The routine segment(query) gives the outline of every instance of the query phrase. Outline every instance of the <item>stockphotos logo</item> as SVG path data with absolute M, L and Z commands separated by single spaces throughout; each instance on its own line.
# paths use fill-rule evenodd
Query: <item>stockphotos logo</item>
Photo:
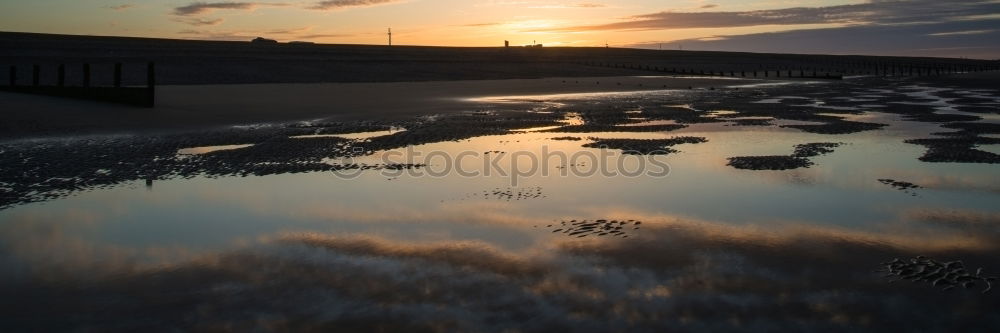
M 547 145 L 542 145 L 538 151 L 517 150 L 513 151 L 471 151 L 418 150 L 413 147 L 376 153 L 359 149 L 352 156 L 344 157 L 335 163 L 334 173 L 342 179 L 355 179 L 367 170 L 378 170 L 382 176 L 392 179 L 400 177 L 428 177 L 441 178 L 458 176 L 470 178 L 483 177 L 501 177 L 509 179 L 511 186 L 517 186 L 521 180 L 534 177 L 559 177 L 570 178 L 603 177 L 609 178 L 620 177 L 632 178 L 641 177 L 663 178 L 669 175 L 671 169 L 664 156 L 670 151 L 665 150 L 640 153 L 635 151 L 600 148 L 575 151 L 571 153 L 552 149 Z

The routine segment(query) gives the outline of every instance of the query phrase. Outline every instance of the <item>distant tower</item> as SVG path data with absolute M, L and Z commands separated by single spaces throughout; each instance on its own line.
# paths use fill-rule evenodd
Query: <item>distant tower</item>
M 507 48 L 509 48 L 509 42 L 510 41 L 506 40 L 503 42 L 505 43 L 504 47 Z
M 388 28 L 388 45 L 391 46 L 392 46 L 392 35 L 391 28 L 392 27 Z

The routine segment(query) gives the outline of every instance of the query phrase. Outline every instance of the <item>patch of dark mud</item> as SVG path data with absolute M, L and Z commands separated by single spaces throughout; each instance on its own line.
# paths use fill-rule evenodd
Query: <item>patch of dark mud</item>
M 814 157 L 834 152 L 834 148 L 838 147 L 844 144 L 840 142 L 836 143 L 824 142 L 818 143 L 809 143 L 796 145 L 792 156 L 799 157 Z
M 642 109 L 642 116 L 652 120 L 672 120 L 682 124 L 707 123 L 722 122 L 722 120 L 712 117 L 706 117 L 706 113 L 693 110 L 689 108 L 676 107 L 672 106 L 649 106 Z
M 561 233 L 571 237 L 582 238 L 589 236 L 600 237 L 615 237 L 628 238 L 629 230 L 639 230 L 642 222 L 634 220 L 609 220 L 605 219 L 589 220 L 574 220 L 562 221 L 558 224 L 552 224 L 546 225 L 546 228 L 551 228 L 553 233 Z
M 946 113 L 936 113 L 936 109 L 934 106 L 909 104 L 892 103 L 888 103 L 876 110 L 881 112 L 901 115 L 903 119 L 911 121 L 935 123 L 943 123 L 981 120 L 983 118 L 973 115 L 969 115 Z
M 770 118 L 786 120 L 822 122 L 830 122 L 843 121 L 841 117 L 820 113 L 832 113 L 827 110 L 798 106 L 790 106 L 767 104 L 760 104 L 744 103 L 740 101 L 727 101 L 712 109 L 717 109 L 736 110 L 736 113 L 725 114 L 717 116 L 717 118 L 742 118 L 749 117 Z
M 677 130 L 687 127 L 686 125 L 672 124 L 655 125 L 633 126 L 621 126 L 602 124 L 583 124 L 581 125 L 570 125 L 543 131 L 540 132 L 573 133 L 607 132 L 664 132 Z
M 887 185 L 895 189 L 903 192 L 912 196 L 917 196 L 916 189 L 922 188 L 921 186 L 908 182 L 884 178 L 886 179 L 877 179 L 881 183 Z
M 976 106 L 965 105 L 956 107 L 957 110 L 964 112 L 986 114 L 1000 114 L 1000 107 L 994 106 Z
M 996 281 L 998 277 L 985 275 L 982 266 L 973 273 L 968 271 L 962 261 L 940 262 L 936 260 L 922 256 L 917 257 L 905 260 L 896 258 L 891 261 L 882 263 L 882 267 L 875 271 L 885 273 L 884 277 L 891 279 L 889 283 L 900 281 L 925 282 L 944 291 L 950 290 L 960 286 L 968 289 L 975 288 L 979 284 L 983 285 L 982 293 L 988 293 L 992 288 L 992 283 Z
M 639 155 L 663 155 L 677 152 L 679 151 L 668 147 L 681 144 L 694 144 L 707 142 L 707 138 L 699 137 L 684 136 L 665 139 L 603 139 L 591 138 L 595 142 L 584 144 L 583 147 L 590 148 L 615 149 L 622 150 L 624 154 Z
M 889 113 L 903 115 L 918 114 L 931 113 L 935 112 L 936 108 L 932 106 L 926 105 L 905 104 L 895 103 L 887 103 L 878 109 L 879 112 Z
M 936 123 L 961 122 L 982 120 L 982 117 L 972 115 L 954 114 L 928 113 L 921 113 L 917 114 L 906 115 L 902 118 L 913 121 Z
M 859 114 L 863 111 L 825 109 L 806 106 L 793 106 L 766 104 L 741 103 L 737 101 L 720 102 L 720 107 L 738 111 L 735 113 L 720 115 L 716 118 L 723 119 L 754 117 L 784 120 L 817 122 L 822 124 L 810 124 L 784 125 L 780 127 L 798 129 L 806 132 L 822 134 L 848 134 L 871 130 L 876 130 L 886 126 L 886 124 L 858 122 L 844 120 L 840 117 L 829 114 L 832 113 Z
M 757 170 L 785 170 L 801 168 L 805 168 L 814 165 L 808 158 L 797 157 L 788 155 L 773 155 L 771 156 L 751 156 L 729 157 L 727 165 L 740 169 Z
M 557 137 L 551 138 L 551 140 L 562 141 L 579 141 L 583 139 L 580 137 L 568 136 L 564 136 L 562 137 Z
M 993 144 L 1000 144 L 1000 139 L 970 135 L 965 135 L 960 132 L 955 132 L 956 135 L 937 138 L 910 139 L 905 141 L 907 143 L 921 145 L 925 146 L 928 150 L 918 159 L 925 162 L 948 162 L 971 163 L 984 163 L 995 164 L 1000 163 L 1000 155 L 993 153 L 976 149 L 976 145 Z M 967 125 L 970 129 L 976 126 Z
M 385 131 L 397 128 L 390 124 L 362 122 L 358 123 L 330 122 L 302 122 L 286 125 L 290 129 L 302 129 L 301 135 L 325 135 L 342 134 L 366 132 Z
M 994 123 L 980 123 L 952 123 L 941 125 L 941 127 L 960 130 L 964 134 L 974 135 L 983 134 L 1000 134 L 1000 124 Z
M 809 143 L 796 145 L 792 155 L 751 156 L 729 157 L 727 165 L 740 169 L 755 170 L 787 170 L 801 168 L 807 168 L 815 164 L 807 158 L 832 153 L 834 149 L 844 143 L 834 143 L 822 142 L 820 143 Z
M 823 124 L 806 124 L 782 125 L 783 128 L 792 128 L 811 133 L 820 134 L 829 134 L 833 135 L 844 134 L 848 134 L 872 130 L 878 130 L 888 125 L 887 124 L 858 122 L 840 120 L 825 123 Z
M 392 124 L 375 122 L 343 123 L 301 123 L 216 130 L 212 131 L 144 136 L 123 136 L 13 141 L 0 144 L 0 209 L 19 204 L 55 199 L 83 191 L 106 188 L 143 179 L 148 185 L 159 180 L 178 178 L 266 175 L 290 173 L 409 168 L 423 167 L 417 164 L 383 165 L 362 165 L 350 163 L 327 163 L 323 160 L 368 155 L 378 151 L 428 143 L 462 140 L 483 135 L 506 134 L 509 130 L 533 126 L 562 124 L 563 115 L 522 112 L 459 114 Z M 354 140 L 334 137 L 290 138 L 298 135 L 363 132 L 388 129 L 395 126 L 404 127 L 405 131 L 363 140 Z M 185 148 L 243 144 L 252 145 L 244 148 L 218 151 L 197 155 L 177 155 L 178 150 Z
M 1000 163 L 1000 155 L 994 153 L 971 148 L 942 146 L 931 146 L 926 153 L 918 159 L 925 162 L 945 162 L 968 163 L 981 163 L 996 164 Z
M 459 199 L 459 201 L 466 200 L 495 200 L 511 202 L 512 201 L 517 201 L 539 199 L 547 197 L 543 192 L 543 188 L 539 186 L 533 187 L 498 187 L 493 189 L 470 193 Z
M 728 120 L 732 123 L 725 126 L 770 126 L 774 125 L 773 119 L 735 119 L 731 120 Z

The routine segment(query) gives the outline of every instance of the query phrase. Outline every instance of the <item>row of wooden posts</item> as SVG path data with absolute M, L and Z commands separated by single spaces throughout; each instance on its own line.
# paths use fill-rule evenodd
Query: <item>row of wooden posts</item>
M 9 73 L 9 86 L 0 86 L 0 90 L 24 93 L 83 99 L 103 101 L 149 107 L 155 106 L 155 88 L 156 82 L 154 62 L 148 62 L 147 67 L 147 81 L 145 87 L 124 87 L 122 81 L 123 63 L 114 63 L 113 87 L 103 87 L 93 86 L 91 80 L 91 64 L 87 63 L 82 65 L 82 80 L 80 86 L 67 85 L 66 78 L 66 65 L 60 64 L 57 68 L 56 86 L 41 86 L 41 77 L 42 67 L 36 64 L 32 66 L 31 85 L 21 85 L 17 77 L 18 70 L 17 66 L 10 66 Z
M 738 71 L 733 70 L 727 71 L 718 71 L 699 69 L 698 70 L 673 67 L 671 68 L 655 66 L 632 64 L 620 64 L 605 62 L 583 62 L 582 64 L 590 66 L 631 69 L 660 72 L 672 74 L 715 76 L 744 77 L 769 77 L 773 72 L 775 77 L 782 77 L 782 70 L 759 70 L 748 71 L 744 70 Z M 814 78 L 833 79 L 842 79 L 842 74 L 837 74 L 833 75 L 829 72 L 818 72 L 815 70 L 808 72 L 803 69 L 799 69 L 796 77 L 794 71 L 790 69 L 786 71 L 786 77 Z
M 827 62 L 827 67 L 834 68 L 836 72 L 852 74 L 862 74 L 882 76 L 922 76 L 980 72 L 1000 70 L 1000 63 L 980 61 L 976 63 L 956 63 L 900 62 L 876 62 L 854 61 L 843 62 L 839 61 Z
M 581 62 L 580 64 L 592 66 L 652 71 L 677 74 L 715 76 L 746 77 L 769 77 L 773 73 L 775 77 L 782 77 L 783 73 L 785 77 L 798 78 L 842 79 L 845 74 L 863 74 L 881 76 L 925 76 L 998 70 L 992 66 L 983 65 L 979 66 L 948 65 L 930 66 L 920 66 L 908 65 L 898 66 L 882 65 L 862 70 L 824 69 L 820 71 L 816 68 L 782 69 L 767 69 L 718 71 L 699 69 L 672 68 L 634 64 L 625 64 L 606 62 Z

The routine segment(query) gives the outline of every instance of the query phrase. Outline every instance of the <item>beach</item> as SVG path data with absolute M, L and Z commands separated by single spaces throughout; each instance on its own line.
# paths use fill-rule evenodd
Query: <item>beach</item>
M 996 72 L 891 75 L 845 74 L 841 79 L 667 74 L 653 70 L 599 67 L 544 58 L 528 67 L 486 60 L 482 72 L 465 67 L 437 71 L 449 49 L 413 48 L 407 59 L 376 62 L 401 73 L 391 82 L 374 82 L 393 75 L 336 69 L 296 70 L 282 78 L 281 59 L 252 54 L 234 63 L 221 62 L 244 44 L 133 40 L 132 47 L 208 47 L 194 65 L 168 56 L 157 59 L 164 74 L 152 108 L 62 98 L 0 92 L 0 307 L 3 330 L 192 331 L 662 332 L 667 331 L 1000 331 L 996 286 L 1000 267 L 1000 91 Z M 385 46 L 316 46 L 331 53 L 385 54 Z M 116 60 L 92 50 L 68 61 Z M 438 59 L 422 71 L 413 54 Z M 812 61 L 812 56 L 786 55 L 775 60 Z M 498 48 L 460 50 L 464 55 L 496 52 Z M 642 57 L 645 51 L 623 51 L 618 57 Z M 189 74 L 214 63 L 218 71 Z M 101 38 L 77 43 L 122 43 Z M 716 60 L 695 68 L 721 68 Z M 747 64 L 771 56 L 750 55 Z
M 55 135 L 76 135 L 188 130 L 227 126 L 316 120 L 349 121 L 372 120 L 397 120 L 423 115 L 469 111 L 472 106 L 468 99 L 492 96 L 633 91 L 721 87 L 728 84 L 758 82 L 753 80 L 735 80 L 727 78 L 693 78 L 679 79 L 663 76 L 631 77 L 588 77 L 532 79 L 369 83 L 236 84 L 232 85 L 166 85 L 157 87 L 157 106 L 153 108 L 132 107 L 106 103 L 0 92 L 0 102 L 7 106 L 0 136 L 10 138 Z

